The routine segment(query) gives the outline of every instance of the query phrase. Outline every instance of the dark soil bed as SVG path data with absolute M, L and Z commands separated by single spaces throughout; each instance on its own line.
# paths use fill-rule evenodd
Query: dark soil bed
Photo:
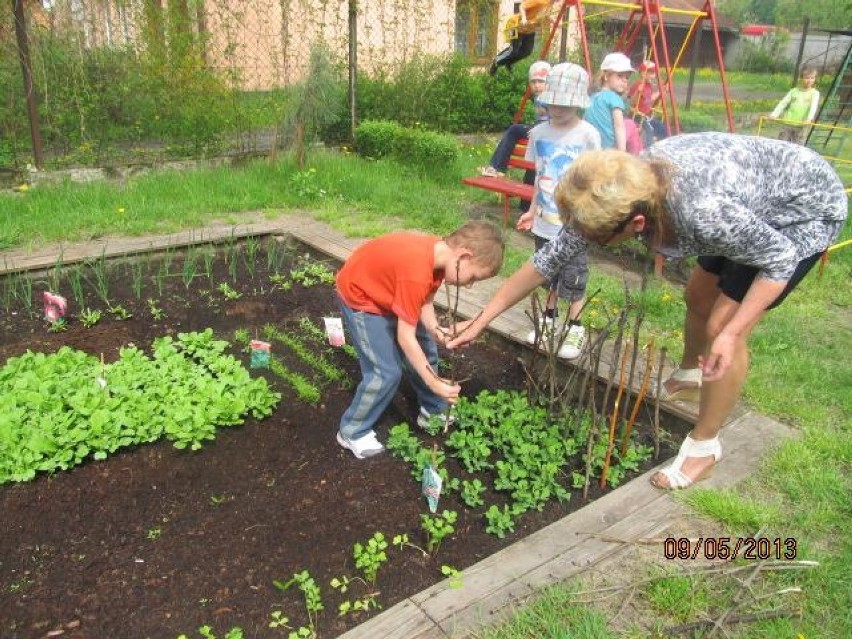
M 269 629 L 270 613 L 281 609 L 295 627 L 308 623 L 304 603 L 297 589 L 281 592 L 272 585 L 306 569 L 321 587 L 326 610 L 318 618 L 319 637 L 334 637 L 376 612 L 338 617 L 337 604 L 365 592 L 356 585 L 344 596 L 327 585 L 334 576 L 355 575 L 351 548 L 379 531 L 387 537 L 406 532 L 413 543 L 423 545 L 419 516 L 428 509 L 405 463 L 389 455 L 360 462 L 334 442 L 337 423 L 353 392 L 328 385 L 318 406 L 305 405 L 280 379 L 264 372 L 283 398 L 271 418 L 219 430 L 216 439 L 194 453 L 175 449 L 168 441 L 127 449 L 107 458 L 26 483 L 0 485 L 0 636 L 7 639 L 59 636 L 77 639 L 198 637 L 197 628 L 208 623 L 220 638 L 232 627 L 242 627 L 245 637 L 287 636 L 281 629 Z M 219 338 L 231 340 L 236 328 L 256 331 L 269 322 L 285 332 L 299 332 L 298 321 L 305 316 L 321 325 L 323 316 L 337 314 L 331 287 L 294 284 L 291 290 L 272 289 L 260 259 L 253 279 L 241 263 L 238 281 L 220 258 L 211 277 L 199 277 L 186 289 L 177 258 L 161 290 L 153 285 L 158 263 L 144 261 L 144 287 L 139 298 L 132 293 L 130 261 L 110 269 L 110 302 L 131 311 L 133 318 L 121 321 L 108 315 L 91 329 L 82 327 L 72 306 L 68 331 L 51 334 L 42 319 L 4 313 L 0 325 L 0 364 L 27 349 L 50 353 L 65 344 L 114 362 L 120 347 L 132 343 L 148 350 L 154 337 L 211 327 Z M 570 501 L 521 516 L 516 531 L 502 540 L 485 533 L 481 509 L 470 510 L 454 494 L 442 499 L 441 506 L 459 512 L 456 532 L 442 543 L 436 558 L 425 558 L 417 551 L 388 549 L 389 562 L 378 573 L 377 600 L 384 609 L 440 580 L 443 563 L 461 570 L 585 504 L 575 490 Z M 470 397 L 484 389 L 522 389 L 524 378 L 517 351 L 492 338 L 465 351 L 457 360 L 456 378 L 470 378 L 462 387 Z M 383 440 L 390 426 L 415 419 L 417 409 L 406 389 L 401 392 L 376 429 Z M 356 383 L 359 377 L 357 362 L 338 348 L 328 354 Z M 227 300 L 216 290 L 221 281 L 243 294 L 239 300 Z M 167 315 L 159 321 L 151 316 L 148 297 Z M 71 300 L 67 282 L 62 279 L 60 291 Z M 89 305 L 105 309 L 89 291 Z M 248 366 L 246 353 L 233 350 Z

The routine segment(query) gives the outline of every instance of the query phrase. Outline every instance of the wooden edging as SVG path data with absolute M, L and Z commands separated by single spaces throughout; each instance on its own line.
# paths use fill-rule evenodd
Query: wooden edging
M 495 622 L 512 613 L 514 606 L 543 587 L 575 577 L 604 560 L 625 552 L 626 544 L 606 541 L 606 538 L 625 540 L 661 535 L 686 509 L 669 494 L 653 488 L 648 481 L 653 469 L 581 509 L 462 571 L 462 588 L 453 589 L 448 579 L 408 598 L 343 635 L 338 639 L 460 639 L 475 629 Z M 49 247 L 36 252 L 12 251 L 0 252 L 0 273 L 49 269 L 61 258 L 63 265 L 96 257 L 116 257 L 256 235 L 288 235 L 342 262 L 361 241 L 347 238 L 307 216 L 289 216 L 266 223 L 212 226 L 202 230 L 141 238 L 106 238 L 88 242 Z M 701 486 L 717 488 L 732 486 L 755 471 L 762 455 L 794 433 L 790 428 L 770 418 L 741 408 L 722 431 L 723 456 L 712 477 Z M 522 308 L 509 309 L 492 323 L 490 330 L 516 342 L 529 330 L 529 321 Z M 502 280 L 495 278 L 462 292 L 458 312 L 471 317 L 487 302 Z M 666 411 L 694 422 L 695 406 L 667 402 Z

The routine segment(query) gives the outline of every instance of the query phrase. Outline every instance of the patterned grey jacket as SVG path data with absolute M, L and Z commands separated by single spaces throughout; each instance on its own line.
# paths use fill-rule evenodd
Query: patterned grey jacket
M 644 157 L 668 161 L 673 168 L 666 204 L 675 228 L 676 245 L 659 249 L 666 256 L 724 256 L 735 262 L 758 267 L 762 276 L 774 280 L 788 280 L 799 261 L 826 249 L 839 234 L 848 214 L 847 196 L 838 175 L 817 153 L 802 146 L 771 139 L 722 133 L 699 133 L 675 136 L 658 142 L 644 152 Z M 532 257 L 533 267 L 546 278 L 552 278 L 562 264 L 587 246 L 585 240 L 564 226 L 563 232 Z

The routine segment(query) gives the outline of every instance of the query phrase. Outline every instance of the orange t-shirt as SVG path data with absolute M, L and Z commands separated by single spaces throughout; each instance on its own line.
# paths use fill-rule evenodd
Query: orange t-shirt
M 422 307 L 440 286 L 444 278 L 444 271 L 436 271 L 434 267 L 434 248 L 440 237 L 414 232 L 400 232 L 382 236 L 364 243 L 351 254 L 338 273 L 336 279 L 336 288 L 343 301 L 353 310 L 382 315 L 393 314 L 409 324 L 416 325 L 419 320 Z

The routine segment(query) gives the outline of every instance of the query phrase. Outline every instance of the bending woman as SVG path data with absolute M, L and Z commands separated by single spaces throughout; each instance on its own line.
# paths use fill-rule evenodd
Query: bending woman
M 686 488 L 703 477 L 722 456 L 718 434 L 739 399 L 748 368 L 747 338 L 768 310 L 779 305 L 840 233 L 848 214 L 847 196 L 838 175 L 818 154 L 807 148 L 783 141 L 721 133 L 679 135 L 657 143 L 638 157 L 616 150 L 590 151 L 580 154 L 556 189 L 556 200 L 566 228 L 573 228 L 580 236 L 564 231 L 506 281 L 465 333 L 447 345 L 452 348 L 470 341 L 496 316 L 513 305 L 558 271 L 561 264 L 585 247 L 587 240 L 606 246 L 637 236 L 651 249 L 667 256 L 698 256 L 698 262 L 685 288 L 686 311 L 683 355 L 680 367 L 665 384 L 669 393 L 689 385 L 701 387 L 698 420 L 672 465 L 653 475 L 652 483 L 659 488 Z

